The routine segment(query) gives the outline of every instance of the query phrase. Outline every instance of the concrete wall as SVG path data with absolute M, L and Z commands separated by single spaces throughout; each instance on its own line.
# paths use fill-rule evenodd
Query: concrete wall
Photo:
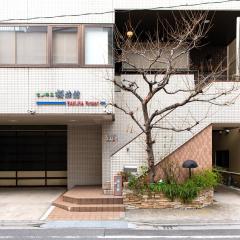
M 215 131 L 213 135 L 213 159 L 215 159 L 215 152 L 218 150 L 229 150 L 229 171 L 235 172 L 239 172 L 240 174 L 240 146 L 239 148 L 240 140 L 240 134 L 239 129 L 232 129 L 227 135 L 223 130 L 221 135 L 219 132 Z
M 126 50 L 126 56 L 129 62 L 138 68 L 148 69 L 149 67 L 152 63 L 153 62 L 148 59 L 155 59 L 158 54 L 157 50 L 153 50 L 158 46 L 156 45 L 151 46 L 152 49 L 148 49 L 150 48 L 144 43 L 142 41 L 140 46 L 134 46 L 137 50 L 138 48 L 138 53 L 137 55 L 134 51 L 132 52 Z M 182 54 L 185 50 L 182 48 L 177 50 L 173 57 L 180 55 L 180 56 L 175 59 L 172 64 L 173 67 L 179 69 L 189 69 L 189 53 Z M 171 46 L 167 47 L 163 45 L 161 45 L 163 46 L 158 48 L 162 48 L 163 52 L 161 55 L 160 59 L 157 60 L 160 61 L 152 65 L 151 69 L 163 69 L 167 67 L 168 59 L 170 55 Z M 123 63 L 123 69 L 126 70 L 133 69 L 133 67 L 125 63 Z M 144 53 L 142 57 L 140 54 L 141 52 Z M 162 63 L 165 62 L 166 64 Z
M 240 4 L 236 1 L 230 2 L 210 3 L 201 5 L 201 2 L 207 2 L 203 0 L 189 0 L 183 3 L 182 0 L 162 0 L 160 4 L 158 0 L 130 0 L 132 1 L 124 0 L 102 0 L 104 1 L 94 0 L 83 1 L 75 0 L 40 0 L 42 1 L 34 0 L 0 0 L 1 7 L 0 12 L 0 20 L 17 19 L 8 22 L 13 22 L 44 23 L 67 23 L 65 22 L 73 23 L 80 22 L 87 23 L 91 22 L 100 23 L 114 23 L 114 9 L 148 9 L 160 7 L 162 9 L 180 9 L 213 10 L 235 10 L 240 9 Z M 68 16 L 49 18 L 45 18 L 43 17 L 67 15 L 78 15 L 80 16 Z M 42 17 L 44 18 L 30 19 L 34 17 Z M 103 14 L 92 14 L 98 12 L 96 13 L 106 12 Z M 189 6 L 183 7 L 184 3 Z M 81 15 L 84 13 L 90 13 L 86 15 Z M 26 19 L 25 21 L 18 19 Z M 193 6 L 190 4 L 196 4 Z
M 113 0 L 115 10 L 116 9 L 149 9 L 154 8 L 169 9 L 170 6 L 170 10 L 175 9 L 180 9 L 184 10 L 185 9 L 206 10 L 235 10 L 240 9 L 240 6 L 238 2 L 226 2 L 212 3 L 209 0 L 209 4 L 205 4 L 201 5 L 202 2 L 206 3 L 206 1 L 202 0 L 190 0 L 186 1 L 178 0 L 162 0 L 160 3 L 159 0 L 150 0 L 152 1 L 146 0 L 130 0 L 132 1 L 124 0 Z M 184 4 L 189 6 L 183 6 Z M 191 4 L 195 4 L 192 7 Z
M 68 188 L 71 188 L 76 185 L 100 185 L 102 182 L 102 142 L 102 133 L 101 126 L 68 126 L 68 184 Z
M 114 18 L 114 14 L 111 12 L 103 14 L 90 14 L 96 12 L 107 12 L 113 10 L 113 0 L 106 0 L 102 1 L 96 0 L 81 1 L 77 0 L 40 0 L 42 1 L 34 0 L 17 0 L 0 0 L 1 7 L 0 12 L 0 20 L 13 19 L 17 19 L 9 22 L 46 23 L 113 23 Z M 79 16 L 69 16 L 61 17 L 45 18 L 43 17 L 60 16 L 62 15 L 81 15 Z M 40 16 L 44 18 L 32 19 L 31 18 Z M 18 20 L 20 19 L 27 19 L 24 21 Z M 91 13 L 86 15 L 85 13 Z

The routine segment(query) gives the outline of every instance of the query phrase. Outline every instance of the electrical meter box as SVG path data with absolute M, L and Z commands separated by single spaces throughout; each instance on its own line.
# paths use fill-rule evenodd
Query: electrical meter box
M 114 195 L 117 196 L 121 196 L 122 194 L 122 176 L 114 176 Z

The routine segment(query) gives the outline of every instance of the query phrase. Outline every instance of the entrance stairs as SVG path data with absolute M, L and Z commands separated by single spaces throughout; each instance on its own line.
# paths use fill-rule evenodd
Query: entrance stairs
M 65 210 L 71 212 L 124 212 L 123 198 L 120 196 L 104 195 L 101 186 L 77 186 L 70 190 L 65 193 L 52 203 L 54 206 Z

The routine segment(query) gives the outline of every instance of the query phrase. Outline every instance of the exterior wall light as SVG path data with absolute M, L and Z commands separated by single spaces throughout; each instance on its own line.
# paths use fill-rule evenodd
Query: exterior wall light
M 225 133 L 228 134 L 230 133 L 230 130 L 229 129 L 225 129 Z
M 133 32 L 132 31 L 129 31 L 127 32 L 127 36 L 130 40 L 133 36 Z
M 31 115 L 35 115 L 36 113 L 36 111 L 32 110 L 28 110 L 27 112 Z
M 192 174 L 191 171 L 192 168 L 197 168 L 198 167 L 198 163 L 197 165 L 196 161 L 192 160 L 187 160 L 183 162 L 182 167 L 184 168 L 188 168 L 189 170 L 189 177 L 190 179 Z

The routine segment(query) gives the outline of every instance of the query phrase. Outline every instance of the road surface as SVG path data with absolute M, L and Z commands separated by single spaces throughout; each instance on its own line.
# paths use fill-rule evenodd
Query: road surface
M 223 240 L 232 239 L 240 239 L 240 229 L 235 228 L 231 229 L 224 229 L 224 226 L 221 226 L 222 229 L 209 229 L 167 230 L 163 230 L 125 229 L 43 229 L 39 228 L 35 229 L 34 228 L 30 229 L 0 229 L 0 239 L 9 240 L 30 240 L 34 239 L 39 240 L 67 240 L 82 239 L 89 240 L 104 239 L 108 239 L 115 240 L 113 239 L 123 240 L 130 239 L 128 240 L 141 239 L 154 239 L 169 240 L 178 239 L 182 240 L 189 239 L 219 239 Z

